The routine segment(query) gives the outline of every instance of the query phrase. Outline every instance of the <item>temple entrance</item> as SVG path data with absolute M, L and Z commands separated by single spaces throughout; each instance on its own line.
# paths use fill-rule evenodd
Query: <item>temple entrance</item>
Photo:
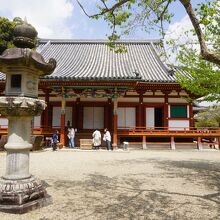
M 161 107 L 147 107 L 146 110 L 146 127 L 149 128 L 158 128 L 163 127 L 163 108 Z
M 156 107 L 155 110 L 155 127 L 163 127 L 163 108 L 161 107 Z

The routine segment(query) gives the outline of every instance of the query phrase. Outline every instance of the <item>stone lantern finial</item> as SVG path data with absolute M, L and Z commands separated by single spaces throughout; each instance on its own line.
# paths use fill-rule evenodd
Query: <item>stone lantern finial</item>
M 17 25 L 15 26 L 14 31 L 14 38 L 13 42 L 16 47 L 21 48 L 29 48 L 31 49 L 36 47 L 36 40 L 38 33 L 34 27 L 27 23 L 27 19 L 25 17 L 23 24 Z
M 6 161 L 6 171 L 4 176 L 0 178 L 0 211 L 15 213 L 23 213 L 46 204 L 51 200 L 48 195 L 45 188 L 40 180 L 29 173 L 29 155 L 32 144 L 30 143 L 31 135 L 31 122 L 34 116 L 39 116 L 46 107 L 45 101 L 38 99 L 38 85 L 40 76 L 52 73 L 56 66 L 56 61 L 51 58 L 47 63 L 41 54 L 34 50 L 32 50 L 36 45 L 37 30 L 33 27 L 25 22 L 24 23 L 15 27 L 14 32 L 14 44 L 18 47 L 6 49 L 0 56 L 0 71 L 6 74 L 5 96 L 0 96 L 0 114 L 4 117 L 8 118 L 8 133 L 7 142 L 4 147 L 7 152 Z

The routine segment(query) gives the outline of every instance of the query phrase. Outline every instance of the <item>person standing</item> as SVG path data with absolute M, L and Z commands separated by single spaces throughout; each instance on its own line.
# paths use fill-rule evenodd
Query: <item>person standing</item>
M 92 135 L 93 139 L 93 145 L 95 150 L 100 148 L 101 144 L 101 132 L 100 131 L 96 129 L 93 133 Z
M 68 128 L 67 132 L 68 130 L 67 136 L 68 142 L 68 146 L 70 149 L 72 145 L 71 144 L 71 128 Z
M 52 145 L 53 151 L 57 150 L 57 144 L 59 143 L 58 138 L 58 133 L 59 133 L 57 129 L 53 134 L 52 139 Z
M 70 130 L 70 147 L 73 148 L 75 147 L 74 139 L 75 137 L 75 130 L 76 129 L 72 128 Z
M 104 129 L 104 134 L 103 139 L 106 143 L 106 146 L 107 150 L 113 150 L 111 143 L 111 135 L 107 128 Z

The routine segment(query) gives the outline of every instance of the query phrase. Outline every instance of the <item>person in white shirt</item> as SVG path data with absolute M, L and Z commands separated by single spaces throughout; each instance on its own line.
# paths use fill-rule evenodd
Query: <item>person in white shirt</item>
M 111 143 L 111 135 L 107 128 L 105 128 L 104 131 L 104 135 L 103 139 L 106 143 L 106 146 L 107 150 L 113 150 Z
M 74 128 L 70 128 L 69 130 L 68 128 L 68 134 L 69 142 L 69 146 L 70 148 L 74 148 L 75 146 L 74 140 L 75 136 L 75 129 Z
M 93 133 L 92 135 L 93 139 L 93 145 L 95 150 L 100 148 L 101 144 L 101 132 L 100 131 L 96 129 Z

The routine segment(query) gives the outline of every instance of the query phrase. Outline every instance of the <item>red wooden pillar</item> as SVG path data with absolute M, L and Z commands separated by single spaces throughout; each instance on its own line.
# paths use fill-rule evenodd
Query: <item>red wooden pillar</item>
M 193 106 L 191 102 L 190 102 L 188 106 L 189 106 L 189 115 L 190 123 L 189 123 L 191 128 L 194 127 L 194 123 L 193 112 Z
M 139 101 L 137 109 L 137 115 L 136 113 L 137 117 L 137 127 L 142 127 L 144 126 L 143 113 L 143 95 L 144 91 L 138 91 L 139 95 Z
M 61 110 L 60 126 L 60 142 L 64 147 L 65 145 L 65 113 L 66 101 L 64 97 L 62 97 Z
M 113 121 L 112 114 L 112 99 L 110 98 L 109 97 L 106 105 L 105 108 L 105 119 L 104 121 L 105 125 L 104 127 L 109 129 L 107 130 L 113 131 L 113 123 L 112 119 Z
M 164 112 L 164 127 L 167 127 L 164 129 L 167 129 L 169 125 L 168 121 L 169 115 L 169 109 L 168 96 L 168 92 L 166 92 L 165 95 Z
M 117 146 L 117 131 L 118 119 L 117 110 L 117 106 L 118 102 L 117 104 L 117 99 L 114 99 L 113 105 L 114 103 L 113 116 L 113 143 L 112 145 L 115 149 Z
M 117 127 L 118 115 L 114 114 L 113 117 L 113 143 L 112 145 L 115 149 L 117 146 Z

